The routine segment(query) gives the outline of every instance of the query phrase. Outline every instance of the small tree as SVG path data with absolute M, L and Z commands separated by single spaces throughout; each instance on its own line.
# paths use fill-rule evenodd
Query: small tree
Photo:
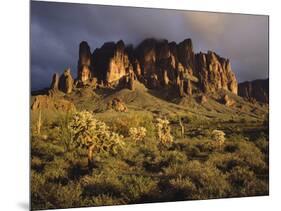
M 221 149 L 221 148 L 225 141 L 225 133 L 223 131 L 219 130 L 213 130 L 212 133 L 212 137 L 217 143 L 220 149 Z
M 164 120 L 160 118 L 155 119 L 157 120 L 156 126 L 157 130 L 157 135 L 159 139 L 161 145 L 165 145 L 169 144 L 173 142 L 173 138 L 171 134 L 171 130 L 169 125 L 169 121 L 165 119 L 166 120 Z
M 96 152 L 98 153 L 103 152 L 112 153 L 116 153 L 116 149 L 123 146 L 123 137 L 116 133 L 110 131 L 108 126 L 103 122 L 96 119 L 94 117 L 91 113 L 86 111 L 77 112 L 73 115 L 72 119 L 69 124 L 69 127 L 71 131 L 74 143 L 79 147 L 88 148 L 88 162 L 89 168 L 93 168 L 93 153 Z
M 142 127 L 133 127 L 129 129 L 129 134 L 132 139 L 136 142 L 144 141 L 143 140 L 146 135 L 146 131 L 147 132 L 146 128 Z

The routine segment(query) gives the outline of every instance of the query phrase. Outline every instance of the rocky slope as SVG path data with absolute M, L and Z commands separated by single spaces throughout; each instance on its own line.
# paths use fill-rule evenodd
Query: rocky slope
M 238 90 L 238 95 L 245 98 L 249 100 L 254 100 L 265 103 L 269 103 L 269 79 L 259 79 L 261 80 L 248 81 L 241 83 L 239 83 Z

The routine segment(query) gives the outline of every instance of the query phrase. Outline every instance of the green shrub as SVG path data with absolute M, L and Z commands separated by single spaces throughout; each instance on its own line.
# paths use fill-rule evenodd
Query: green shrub
M 226 144 L 224 148 L 224 151 L 230 153 L 238 152 L 236 151 L 239 150 L 239 148 L 237 144 L 233 143 L 228 143 L 230 144 Z
M 220 153 L 213 153 L 209 158 L 207 162 L 209 165 L 213 165 L 224 173 L 231 171 L 234 167 L 239 166 L 243 166 L 247 165 L 239 156 L 239 154 L 227 153 L 224 154 Z
M 154 195 L 154 193 L 157 189 L 157 182 L 148 177 L 140 176 L 129 175 L 127 176 L 125 175 L 121 177 L 121 180 L 123 189 L 122 194 L 127 202 L 130 203 L 135 203 L 142 202 L 143 197 L 144 198 L 148 198 L 149 199 L 151 195 Z
M 207 163 L 201 163 L 197 161 L 190 161 L 183 165 L 176 165 L 170 166 L 165 169 L 165 174 L 168 176 L 176 178 L 176 177 L 180 176 L 183 178 L 189 178 L 196 187 L 196 191 L 192 195 L 193 199 L 204 199 L 213 198 L 226 197 L 230 191 L 230 187 L 225 175 L 220 172 L 216 167 Z
M 76 183 L 69 183 L 68 185 L 64 185 L 51 182 L 48 182 L 42 174 L 38 174 L 33 171 L 31 173 L 31 193 L 32 209 L 44 209 L 59 208 L 76 207 L 80 205 L 81 197 L 80 199 L 81 193 L 80 185 Z
M 244 161 L 250 169 L 259 174 L 263 172 L 267 171 L 267 166 L 265 162 L 265 158 L 261 151 L 256 147 L 254 143 L 247 141 L 239 141 L 238 144 L 239 152 L 236 153 L 239 155 L 240 159 Z
M 31 154 L 34 156 L 36 156 L 43 160 L 47 161 L 51 161 L 53 160 L 55 156 L 62 156 L 64 153 L 64 147 L 60 146 L 61 145 L 54 144 L 50 142 L 41 140 L 33 140 L 32 138 L 31 143 Z
M 42 172 L 44 168 L 45 164 L 40 158 L 36 157 L 32 157 L 31 162 L 31 169 L 36 171 L 38 172 Z
M 68 181 L 68 170 L 69 166 L 67 162 L 64 159 L 60 158 L 56 158 L 51 162 L 46 165 L 45 164 L 44 173 L 44 177 L 48 180 L 54 182 L 61 183 L 65 185 Z
M 75 146 L 72 140 L 73 139 L 72 135 L 71 130 L 68 126 L 70 121 L 71 121 L 72 113 L 67 113 L 64 115 L 60 115 L 57 122 L 58 122 L 58 127 L 59 131 L 58 138 L 59 136 L 59 141 L 64 145 L 65 151 L 69 151 L 74 149 L 75 147 Z
M 52 184 L 47 186 L 49 192 L 48 197 L 50 204 L 52 204 L 54 208 L 62 208 L 79 207 L 81 203 L 82 197 L 81 199 L 82 191 L 80 185 L 80 184 L 72 182 L 72 183 L 69 184 L 64 186 L 65 185 L 57 184 Z
M 116 205 L 125 204 L 123 200 L 121 199 L 115 198 L 109 195 L 104 194 L 100 194 L 102 195 L 99 195 L 93 198 L 92 203 L 89 204 L 89 206 L 101 206 Z
M 102 194 L 115 196 L 116 197 L 120 197 L 122 193 L 122 184 L 119 180 L 114 174 L 109 175 L 103 174 L 105 173 L 101 173 L 99 174 L 95 174 L 88 176 L 83 177 L 82 181 L 81 179 L 81 184 L 83 188 L 83 196 L 86 197 L 95 197 Z
M 249 169 L 250 168 L 237 166 L 237 167 L 233 168 L 230 173 L 228 177 L 229 182 L 232 186 L 232 193 L 231 191 L 232 196 L 249 196 L 264 195 L 268 195 L 268 182 L 257 179 L 254 172 Z
M 167 192 L 166 193 L 166 197 L 167 197 L 171 200 L 188 200 L 193 198 L 192 195 L 192 194 L 196 192 L 196 187 L 189 178 L 182 178 L 180 175 L 179 177 L 172 179 L 170 179 L 168 184 L 166 188 Z
M 185 154 L 181 152 L 177 151 L 166 151 L 161 153 L 162 156 L 161 161 L 167 163 L 168 165 L 183 164 L 188 161 L 187 160 L 187 159 Z
M 48 191 L 45 188 L 45 179 L 42 174 L 40 174 L 32 170 L 31 171 L 31 178 L 30 176 L 31 182 L 31 202 L 31 207 L 34 209 L 41 209 L 45 208 L 46 210 L 46 204 L 47 202 L 45 198 L 45 193 L 46 195 Z
M 267 155 L 268 155 L 269 151 L 269 141 L 265 138 L 263 137 L 258 139 L 254 142 L 255 144 L 261 151 L 263 153 Z
M 97 116 L 97 118 L 106 123 L 111 129 L 113 131 L 124 136 L 125 137 L 129 137 L 129 132 L 130 128 L 137 127 L 144 127 L 146 130 L 146 136 L 150 137 L 154 137 L 155 132 L 155 128 L 153 122 L 153 118 L 151 114 L 144 112 L 128 112 L 126 113 L 106 113 L 102 116 Z

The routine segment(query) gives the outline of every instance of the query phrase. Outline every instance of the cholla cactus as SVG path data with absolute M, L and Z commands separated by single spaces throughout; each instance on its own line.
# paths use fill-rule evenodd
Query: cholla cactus
M 88 148 L 88 157 L 89 167 L 91 167 L 93 158 L 93 152 L 103 152 L 116 153 L 116 147 L 123 147 L 123 137 L 116 133 L 110 131 L 108 126 L 103 122 L 95 119 L 91 113 L 86 111 L 77 112 L 73 115 L 72 119 L 69 123 L 69 127 L 72 134 L 73 140 L 77 146 L 82 147 Z
M 220 148 L 222 148 L 220 147 L 224 144 L 225 140 L 225 133 L 223 131 L 219 130 L 213 130 L 212 133 L 212 137 L 217 143 Z
M 144 137 L 146 136 L 146 132 L 147 132 L 146 128 L 142 127 L 134 127 L 129 129 L 129 134 L 132 139 L 136 142 L 143 141 Z
M 173 138 L 171 134 L 171 130 L 169 125 L 169 121 L 165 119 L 165 120 L 159 118 L 155 119 L 157 120 L 156 129 L 157 127 L 157 134 L 161 144 L 165 145 L 173 142 Z

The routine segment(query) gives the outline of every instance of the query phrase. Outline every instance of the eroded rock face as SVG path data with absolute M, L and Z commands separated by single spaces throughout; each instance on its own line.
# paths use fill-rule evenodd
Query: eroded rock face
M 78 79 L 79 80 L 83 83 L 88 82 L 91 77 L 91 71 L 89 67 L 85 65 L 84 65 L 80 67 Z
M 222 103 L 227 106 L 229 107 L 234 105 L 235 103 L 236 102 L 227 95 L 225 95 L 222 100 Z
M 249 81 L 241 83 L 239 83 L 238 90 L 238 95 L 242 97 L 246 98 L 249 100 L 256 100 L 260 102 L 267 103 L 269 103 L 269 79 L 266 79 L 262 80 L 256 80 L 249 82 Z
M 72 92 L 74 81 L 72 76 L 71 73 L 70 69 L 68 69 L 70 68 L 66 69 L 62 75 L 60 76 L 59 81 L 59 90 L 60 90 L 65 93 L 68 94 Z
M 97 77 L 99 81 L 103 81 L 105 83 L 109 85 L 117 81 L 126 75 L 128 72 L 129 64 L 130 66 L 129 58 L 125 50 L 125 46 L 124 42 L 121 40 L 116 43 L 112 42 L 108 43 L 106 43 L 100 48 L 95 50 L 93 54 L 93 63 L 94 69 L 93 74 Z
M 194 91 L 208 93 L 216 92 L 221 89 L 227 90 L 233 93 L 237 94 L 237 81 L 235 75 L 232 70 L 229 60 L 222 57 L 211 51 L 195 54 L 193 50 L 193 45 L 191 39 L 186 39 L 178 44 L 174 42 L 169 42 L 166 40 L 146 39 L 136 49 L 132 45 L 126 46 L 123 41 L 105 43 L 101 48 L 96 48 L 92 55 L 90 49 L 88 42 L 82 41 L 79 46 L 78 77 L 74 86 L 81 87 L 93 84 L 98 87 L 113 87 L 128 88 L 134 91 L 134 81 L 138 80 L 150 89 L 156 89 L 165 87 L 178 90 L 178 96 L 184 97 L 193 95 Z M 58 79 L 58 75 L 54 75 L 51 89 L 58 87 L 62 91 L 69 94 L 73 88 L 73 78 L 68 70 Z M 97 79 L 93 83 L 93 78 Z
M 180 61 L 182 65 L 186 68 L 191 67 L 189 68 L 194 69 L 195 57 L 193 50 L 193 47 L 191 39 L 187 39 L 178 44 L 177 49 L 178 60 Z
M 87 65 L 85 66 L 90 66 L 91 64 L 91 53 L 90 48 L 87 42 L 86 41 L 82 41 L 79 46 L 79 57 L 78 66 Z
M 50 89 L 57 90 L 59 86 L 59 74 L 57 73 L 55 73 L 52 78 L 52 80 L 51 84 Z
M 79 82 L 85 83 L 91 78 L 92 64 L 92 57 L 89 45 L 88 44 L 86 41 L 82 41 L 79 46 L 79 57 L 77 69 L 78 69 L 77 74 L 77 78 Z
M 175 86 L 178 88 L 180 96 L 187 95 L 192 95 L 194 83 L 204 92 L 215 92 L 220 89 L 224 89 L 236 94 L 237 94 L 237 81 L 230 64 L 229 60 L 225 59 L 210 51 L 206 54 L 204 53 L 194 54 L 193 49 L 193 45 L 191 39 L 187 39 L 178 44 L 174 42 L 168 43 L 167 39 L 158 41 L 154 39 L 147 39 L 140 44 L 136 50 L 137 60 L 139 61 L 142 75 L 145 79 L 144 81 L 149 88 L 157 88 L 159 83 L 164 86 L 171 85 Z
M 73 103 L 64 99 L 53 98 L 49 96 L 45 95 L 39 95 L 35 97 L 31 106 L 31 110 L 34 111 L 47 109 L 45 110 L 55 110 L 66 111 L 70 111 L 75 110 L 75 107 Z
M 140 81 L 142 78 L 142 74 L 140 65 L 138 61 L 138 60 L 135 59 L 132 65 L 133 65 L 133 69 L 136 76 Z
M 155 89 L 164 86 L 176 87 L 179 92 L 179 96 L 192 95 L 194 87 L 198 90 L 206 93 L 211 92 L 215 92 L 220 89 L 224 89 L 237 94 L 237 81 L 230 64 L 229 60 L 222 57 L 213 52 L 195 54 L 193 50 L 193 45 L 191 39 L 186 39 L 179 44 L 165 40 L 147 39 L 134 49 L 132 46 L 125 47 L 124 41 L 105 43 L 101 48 L 94 51 L 92 59 L 95 71 L 93 73 L 97 78 L 99 83 L 110 84 L 123 78 L 127 77 L 132 67 L 136 77 L 139 81 L 145 84 L 148 88 Z
M 228 59 L 225 59 L 217 55 L 216 53 L 210 51 L 206 54 L 205 54 L 201 52 L 200 53 L 195 55 L 195 69 L 195 73 L 198 77 L 199 79 L 199 83 L 204 93 L 211 92 L 215 92 L 220 89 L 224 89 L 230 91 L 235 94 L 237 94 L 238 85 L 237 82 L 236 78 L 231 68 L 231 67 L 230 63 Z
M 201 95 L 198 100 L 200 104 L 204 104 L 205 103 L 208 101 L 206 96 L 205 95 Z
M 127 85 L 130 90 L 134 90 L 135 88 L 134 84 L 135 84 L 136 77 L 132 67 L 131 68 L 129 71 L 128 75 L 127 76 L 127 80 L 126 78 Z

